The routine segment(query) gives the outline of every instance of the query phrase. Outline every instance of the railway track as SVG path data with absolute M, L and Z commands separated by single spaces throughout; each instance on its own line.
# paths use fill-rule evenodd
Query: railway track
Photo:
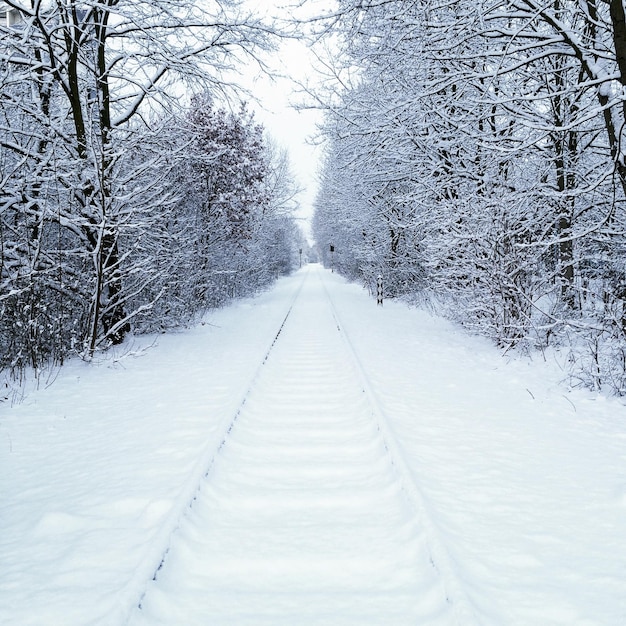
M 163 624 L 259 625 L 268 624 L 472 624 L 474 619 L 423 503 L 420 491 L 393 436 L 324 284 L 322 272 L 308 272 L 221 443 L 209 463 L 203 479 L 178 528 L 172 533 L 161 563 L 129 621 L 132 626 Z

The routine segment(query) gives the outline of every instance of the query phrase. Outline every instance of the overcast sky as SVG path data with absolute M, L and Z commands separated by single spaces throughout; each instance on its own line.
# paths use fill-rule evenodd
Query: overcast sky
M 300 198 L 301 210 L 299 217 L 306 218 L 310 217 L 317 186 L 316 177 L 321 148 L 312 144 L 317 132 L 317 125 L 322 121 L 322 113 L 316 110 L 296 110 L 295 104 L 303 102 L 303 96 L 297 93 L 297 81 L 308 83 L 315 80 L 312 53 L 302 40 L 285 40 L 278 53 L 269 60 L 277 75 L 289 76 L 293 80 L 276 76 L 274 79 L 256 72 L 245 77 L 248 87 L 259 100 L 259 104 L 251 103 L 251 107 L 256 111 L 256 117 L 266 128 L 279 144 L 288 149 L 292 168 L 301 186 L 305 188 Z M 289 17 L 290 11 L 284 7 L 291 0 L 248 0 L 249 5 L 257 11 L 285 19 Z M 309 13 L 332 5 L 333 0 L 308 0 L 306 7 Z

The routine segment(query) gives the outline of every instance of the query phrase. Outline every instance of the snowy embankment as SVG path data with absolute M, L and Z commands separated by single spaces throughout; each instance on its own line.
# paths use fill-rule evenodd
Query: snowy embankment
M 567 391 L 561 381 L 563 374 L 556 365 L 523 360 L 505 361 L 488 342 L 468 335 L 444 321 L 394 302 L 386 302 L 383 309 L 354 306 L 362 296 L 359 287 L 349 285 L 335 291 L 336 304 L 358 354 L 366 367 L 384 410 L 412 468 L 431 519 L 481 623 L 493 625 L 626 625 L 626 408 L 622 401 L 583 391 Z
M 324 271 L 322 275 L 346 332 L 417 483 L 432 539 L 479 623 L 496 626 L 515 624 L 619 625 L 626 622 L 626 409 L 621 402 L 582 392 L 567 392 L 559 383 L 560 371 L 541 363 L 505 362 L 487 342 L 469 337 L 445 322 L 393 301 L 377 308 L 362 289 Z M 91 366 L 75 361 L 64 368 L 52 387 L 32 394 L 21 406 L 0 405 L 0 624 L 7 625 L 122 625 L 145 590 L 184 511 L 245 394 L 306 273 L 322 272 L 314 265 L 281 282 L 271 292 L 212 314 L 207 324 L 179 334 L 159 337 L 156 346 L 143 356 Z
M 123 624 L 158 565 L 180 514 L 192 496 L 221 438 L 226 420 L 230 423 L 300 281 L 282 281 L 272 292 L 211 314 L 205 324 L 185 332 L 157 337 L 157 345 L 140 358 L 129 356 L 116 362 L 111 360 L 94 367 L 78 361 L 66 365 L 51 388 L 31 394 L 20 407 L 0 406 L 0 623 L 4 626 L 64 626 L 92 624 Z M 155 338 L 143 338 L 135 346 L 152 344 Z

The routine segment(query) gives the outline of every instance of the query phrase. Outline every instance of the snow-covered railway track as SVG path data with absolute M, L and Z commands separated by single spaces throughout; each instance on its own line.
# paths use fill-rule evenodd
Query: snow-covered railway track
M 134 626 L 145 624 L 255 624 L 458 624 L 464 608 L 452 596 L 451 582 L 433 556 L 433 536 L 413 484 L 363 370 L 321 280 L 311 276 L 293 302 L 218 452 L 214 458 L 193 504 L 172 537 L 168 553 L 129 622 Z

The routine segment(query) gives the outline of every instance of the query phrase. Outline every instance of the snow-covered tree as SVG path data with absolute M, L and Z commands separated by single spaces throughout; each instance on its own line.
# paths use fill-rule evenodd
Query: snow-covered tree
M 345 271 L 370 281 L 372 269 L 393 268 L 396 277 L 411 276 L 412 280 L 399 284 L 434 301 L 457 320 L 507 346 L 524 341 L 547 343 L 578 327 L 580 336 L 600 336 L 612 346 L 601 366 L 610 385 L 622 391 L 623 363 L 624 327 L 624 163 L 620 138 L 625 114 L 623 87 L 626 82 L 624 11 L 619 2 L 596 3 L 585 0 L 563 0 L 542 4 L 529 0 L 480 3 L 459 0 L 443 5 L 422 5 L 392 0 L 383 2 L 342 0 L 330 17 L 317 23 L 334 29 L 342 56 L 329 59 L 325 66 L 334 76 L 335 92 L 327 99 L 329 155 L 317 205 L 316 236 L 324 238 L 327 232 L 342 232 Z M 403 253 L 394 254 L 402 240 Z
M 294 265 L 294 248 L 297 242 L 292 216 L 295 207 L 293 179 L 284 158 L 276 160 L 262 128 L 244 106 L 236 111 L 217 105 L 208 93 L 193 97 L 187 110 L 177 116 L 164 121 L 153 149 L 168 152 L 167 171 L 169 195 L 161 201 L 161 219 L 150 231 L 159 234 L 154 252 L 150 252 L 147 258 L 156 258 L 162 273 L 158 280 L 146 285 L 140 301 L 160 301 L 143 315 L 139 327 L 151 329 L 176 325 L 235 296 L 246 294 L 266 285 L 278 276 L 290 272 Z
M 159 212 L 170 204 L 171 190 L 167 190 L 168 155 L 156 147 L 154 123 L 178 105 L 182 89 L 223 91 L 230 86 L 228 75 L 244 57 L 254 60 L 257 51 L 268 46 L 272 29 L 245 11 L 237 1 L 172 3 L 168 0 L 65 0 L 54 2 L 48 0 L 6 1 L 17 20 L 0 25 L 0 178 L 0 249 L 1 365 L 37 365 L 41 358 L 58 357 L 73 348 L 88 354 L 102 346 L 122 341 L 137 314 L 144 314 L 151 302 L 137 299 L 147 283 L 156 281 L 147 252 L 159 250 L 160 231 L 152 228 L 159 220 Z

